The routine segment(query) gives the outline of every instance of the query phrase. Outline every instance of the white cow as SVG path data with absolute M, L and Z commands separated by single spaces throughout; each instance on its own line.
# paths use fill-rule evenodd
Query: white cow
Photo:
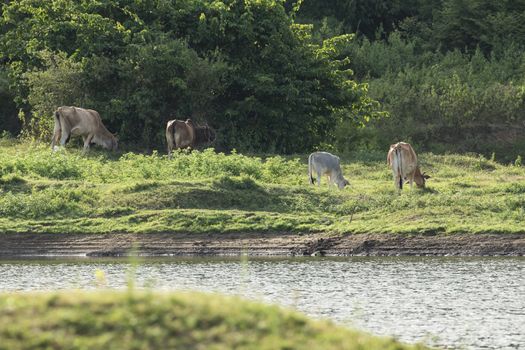
M 309 155 L 308 162 L 308 172 L 310 184 L 314 184 L 315 179 L 312 175 L 316 174 L 317 183 L 320 187 L 321 175 L 327 175 L 329 180 L 329 186 L 335 183 L 340 190 L 350 183 L 343 177 L 340 165 L 340 158 L 327 152 L 316 152 Z

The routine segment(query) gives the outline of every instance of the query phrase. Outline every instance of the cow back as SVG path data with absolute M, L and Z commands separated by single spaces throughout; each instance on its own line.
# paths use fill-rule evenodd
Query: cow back
M 339 157 L 327 152 L 315 152 L 310 155 L 310 159 L 313 167 L 316 169 L 327 171 L 332 171 L 332 170 L 340 172 L 340 159 Z

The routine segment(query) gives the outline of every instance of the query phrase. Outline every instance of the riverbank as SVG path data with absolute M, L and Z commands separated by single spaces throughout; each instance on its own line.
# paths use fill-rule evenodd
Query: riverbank
M 111 234 L 4 234 L 0 235 L 0 257 L 76 256 L 111 257 L 134 255 L 153 256 L 238 256 L 244 254 L 251 256 L 525 256 L 525 234 L 486 234 L 424 235 L 359 234 L 345 235 L 278 233 L 254 233 L 242 234 L 238 233 L 220 234 L 164 234 L 160 233 L 146 234 L 115 233 Z
M 363 152 L 341 156 L 343 172 L 350 183 L 343 191 L 327 187 L 324 179 L 321 187 L 309 185 L 306 156 L 252 156 L 217 153 L 211 150 L 176 153 L 172 160 L 160 154 L 114 153 L 92 151 L 86 156 L 73 146 L 52 153 L 47 144 L 22 143 L 9 139 L 0 139 L 0 232 L 4 251 L 14 250 L 24 254 L 16 245 L 48 255 L 46 242 L 56 242 L 58 255 L 64 254 L 69 241 L 81 254 L 123 254 L 130 246 L 121 249 L 121 242 L 139 240 L 146 252 L 151 249 L 153 254 L 238 254 L 242 243 L 256 254 L 267 251 L 269 255 L 309 255 L 316 252 L 331 255 L 523 255 L 521 241 L 525 234 L 525 168 L 518 164 L 505 164 L 477 155 L 438 155 L 423 152 L 419 158 L 422 170 L 431 175 L 425 190 L 405 188 L 400 194 L 394 190 L 391 173 L 386 165 L 384 152 Z M 82 241 L 97 245 L 93 250 L 83 249 Z M 163 252 L 164 240 L 173 247 Z M 106 237 L 121 237 L 101 242 Z

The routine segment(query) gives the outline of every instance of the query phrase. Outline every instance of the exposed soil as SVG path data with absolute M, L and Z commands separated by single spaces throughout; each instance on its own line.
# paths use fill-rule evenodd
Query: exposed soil
M 306 255 L 339 256 L 525 256 L 525 234 L 475 234 L 429 235 L 361 234 L 340 236 L 323 233 L 307 234 L 285 233 L 261 233 L 167 234 L 132 234 L 128 233 L 96 234 L 41 234 L 26 233 L 22 234 L 0 234 L 0 257 L 47 256 L 124 256 L 132 254 L 155 256 L 187 256 L 240 255 L 244 253 L 253 256 L 302 256 Z

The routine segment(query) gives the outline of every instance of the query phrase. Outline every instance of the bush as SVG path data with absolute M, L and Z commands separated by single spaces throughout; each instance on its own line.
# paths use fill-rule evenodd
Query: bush
M 52 113 L 58 105 L 77 105 L 98 111 L 110 131 L 118 131 L 122 142 L 150 149 L 164 145 L 164 130 L 167 120 L 192 118 L 199 122 L 207 121 L 218 130 L 218 148 L 291 153 L 311 148 L 330 137 L 338 119 L 343 118 L 359 124 L 374 116 L 376 105 L 367 95 L 365 87 L 354 82 L 346 66 L 348 60 L 341 56 L 352 36 L 344 35 L 318 43 L 313 40 L 309 27 L 294 24 L 280 1 L 261 0 L 214 2 L 204 1 L 162 2 L 152 7 L 140 1 L 102 3 L 94 1 L 71 2 L 39 0 L 34 2 L 12 1 L 2 7 L 4 16 L 0 17 L 0 62 L 5 62 L 12 73 L 10 84 L 16 87 L 16 101 L 26 114 L 24 128 L 28 135 L 48 138 L 52 129 Z
M 423 150 L 446 151 L 471 151 L 489 154 L 493 151 L 505 154 L 506 161 L 515 159 L 518 146 L 525 134 L 523 125 L 525 113 L 525 81 L 521 77 L 525 77 L 519 48 L 511 46 L 498 54 L 486 58 L 479 49 L 471 53 L 463 53 L 458 50 L 445 53 L 430 53 L 420 56 L 416 54 L 414 42 L 409 39 L 401 39 L 398 33 L 393 32 L 387 41 L 370 42 L 366 39 L 354 43 L 351 52 L 355 59 L 351 66 L 362 75 L 370 77 L 370 96 L 379 101 L 391 117 L 372 122 L 367 130 L 352 132 L 343 126 L 337 135 L 336 144 L 345 146 L 342 137 L 355 139 L 355 147 L 364 143 L 364 147 L 385 149 L 389 144 L 399 140 L 405 140 L 413 143 Z

